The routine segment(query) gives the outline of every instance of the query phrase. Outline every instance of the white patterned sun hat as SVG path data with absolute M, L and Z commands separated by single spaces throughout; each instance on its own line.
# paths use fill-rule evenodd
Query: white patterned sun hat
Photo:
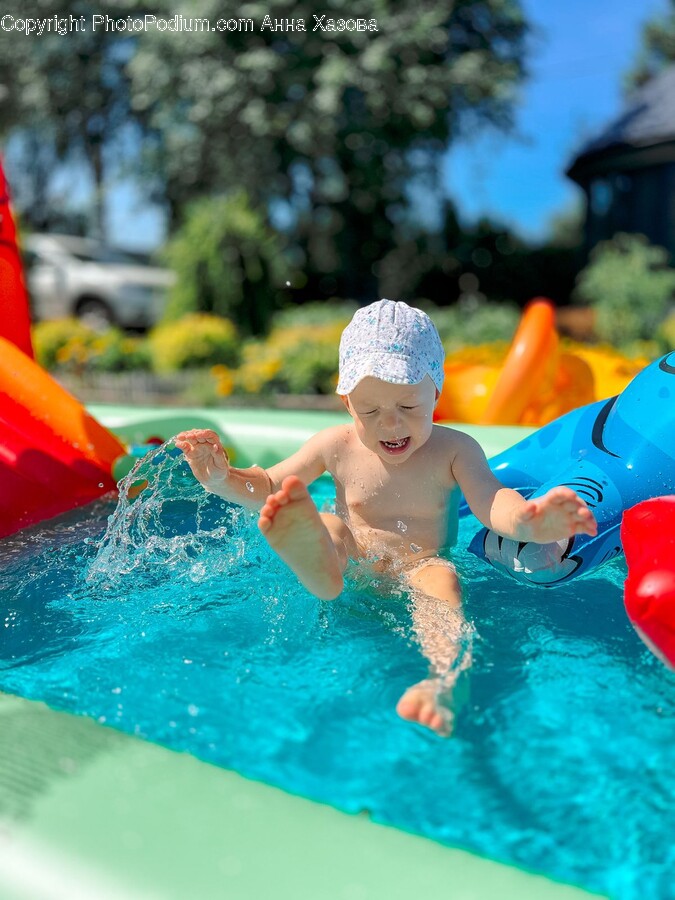
M 427 314 L 402 302 L 383 299 L 356 311 L 351 321 L 342 333 L 339 350 L 339 379 L 335 393 L 348 395 L 364 377 L 371 376 L 393 384 L 418 384 L 429 374 L 440 393 L 442 389 L 444 377 L 444 350 L 435 326 Z

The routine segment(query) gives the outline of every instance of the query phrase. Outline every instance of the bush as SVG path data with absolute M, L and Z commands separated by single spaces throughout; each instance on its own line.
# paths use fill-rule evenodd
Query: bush
M 232 322 L 217 316 L 205 314 L 186 315 L 178 321 L 161 324 L 151 331 L 148 339 L 153 370 L 159 373 L 168 373 L 191 368 L 219 364 L 229 366 L 236 366 L 240 360 L 239 339 L 237 330 Z
M 423 304 L 425 311 L 429 314 L 437 328 L 447 353 L 468 345 L 475 345 L 499 341 L 511 341 L 520 319 L 520 310 L 514 305 L 506 303 L 494 303 L 470 298 L 459 301 L 453 306 L 440 309 Z
M 269 344 L 281 354 L 282 362 L 278 375 L 283 388 L 291 393 L 310 393 L 329 394 L 334 393 L 337 382 L 340 336 L 347 322 L 327 324 L 322 326 L 309 326 L 277 331 Z
M 334 301 L 318 301 L 285 308 L 276 313 L 273 318 L 273 326 L 275 330 L 296 327 L 332 325 L 339 325 L 344 329 L 360 305 L 354 301 L 336 300 Z
M 45 369 L 78 372 L 115 372 L 149 368 L 149 357 L 146 343 L 143 338 L 129 336 L 113 326 L 103 333 L 93 330 L 75 318 L 40 322 L 33 327 L 32 336 L 36 359 Z
M 286 309 L 276 313 L 273 320 L 273 328 L 266 340 L 251 340 L 244 346 L 242 364 L 236 372 L 220 367 L 215 373 L 219 381 L 219 390 L 223 395 L 234 392 L 253 393 L 268 393 L 277 392 L 330 394 L 334 392 L 337 381 L 339 340 L 342 332 L 358 307 L 357 303 L 348 301 L 328 302 L 320 301 Z
M 48 370 L 55 369 L 58 365 L 74 355 L 72 349 L 65 349 L 77 345 L 86 347 L 94 336 L 94 332 L 75 318 L 62 319 L 40 322 L 32 327 L 32 340 L 36 361 L 44 368 Z
M 337 382 L 339 338 L 348 320 L 320 326 L 298 326 L 274 329 L 266 341 L 252 340 L 244 345 L 242 363 L 238 370 L 233 371 L 225 367 L 217 367 L 214 373 L 219 381 L 219 390 L 223 395 L 234 392 L 251 393 L 310 393 L 329 394 L 334 392 Z
M 598 245 L 591 255 L 589 264 L 579 274 L 574 294 L 575 301 L 590 303 L 595 311 L 595 331 L 601 340 L 610 342 L 616 346 L 623 346 L 637 341 L 653 339 L 667 312 L 675 291 L 675 271 L 667 266 L 668 254 L 664 248 L 651 245 L 643 235 L 619 233 L 611 240 Z
M 672 312 L 662 324 L 659 331 L 659 335 L 664 349 L 666 351 L 675 349 L 675 312 Z
M 177 273 L 177 281 L 170 293 L 164 320 L 176 320 L 187 314 L 203 312 L 219 315 L 231 319 L 242 333 L 258 335 L 268 330 L 272 315 L 280 301 L 279 287 L 284 276 L 281 252 L 275 235 L 267 226 L 263 218 L 250 204 L 246 194 L 242 192 L 228 198 L 211 198 L 198 200 L 190 206 L 185 222 L 167 246 L 163 255 L 167 264 Z

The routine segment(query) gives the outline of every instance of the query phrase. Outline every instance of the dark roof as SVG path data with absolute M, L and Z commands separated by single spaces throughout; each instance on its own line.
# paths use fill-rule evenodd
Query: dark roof
M 584 145 L 571 164 L 569 171 L 575 170 L 588 157 L 594 157 L 619 148 L 641 148 L 675 140 L 675 65 L 672 65 L 637 89 L 629 96 L 621 114 L 614 120 L 597 136 Z

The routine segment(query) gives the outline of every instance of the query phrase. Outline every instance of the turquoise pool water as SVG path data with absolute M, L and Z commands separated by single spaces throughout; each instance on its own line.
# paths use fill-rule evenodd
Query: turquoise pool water
M 397 718 L 394 705 L 406 688 L 427 675 L 427 664 L 413 632 L 407 595 L 360 581 L 333 603 L 321 603 L 299 588 L 257 533 L 255 516 L 203 493 L 181 460 L 162 450 L 143 460 L 141 473 L 151 484 L 135 501 L 116 507 L 106 500 L 0 543 L 3 619 L 0 688 L 63 708 L 351 812 L 367 810 L 373 818 L 627 900 L 675 898 L 675 819 L 674 678 L 644 649 L 627 622 L 622 605 L 623 563 L 614 561 L 596 575 L 550 592 L 524 587 L 504 578 L 463 550 L 478 524 L 472 518 L 461 522 L 457 566 L 467 591 L 466 610 L 476 629 L 470 700 L 459 716 L 455 737 L 447 741 Z M 331 484 L 320 481 L 313 492 L 320 505 L 332 503 Z

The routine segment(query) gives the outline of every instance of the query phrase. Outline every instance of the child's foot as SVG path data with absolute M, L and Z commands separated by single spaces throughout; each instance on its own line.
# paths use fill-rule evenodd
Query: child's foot
M 454 715 L 451 709 L 441 704 L 438 697 L 439 688 L 436 680 L 429 679 L 421 682 L 411 687 L 406 691 L 397 704 L 396 711 L 402 718 L 428 727 L 441 736 L 447 737 L 451 735 L 454 722 Z
M 283 481 L 281 490 L 269 496 L 260 512 L 258 527 L 272 548 L 292 570 L 303 585 L 312 593 L 321 599 L 333 599 L 339 595 L 343 586 L 342 573 L 337 553 L 327 529 L 305 485 L 295 476 L 288 476 Z
M 397 704 L 397 712 L 402 718 L 428 727 L 441 736 L 449 737 L 453 732 L 456 715 L 469 699 L 469 681 L 465 673 L 460 673 L 454 684 L 444 685 L 440 678 L 430 678 L 412 686 L 406 691 Z

